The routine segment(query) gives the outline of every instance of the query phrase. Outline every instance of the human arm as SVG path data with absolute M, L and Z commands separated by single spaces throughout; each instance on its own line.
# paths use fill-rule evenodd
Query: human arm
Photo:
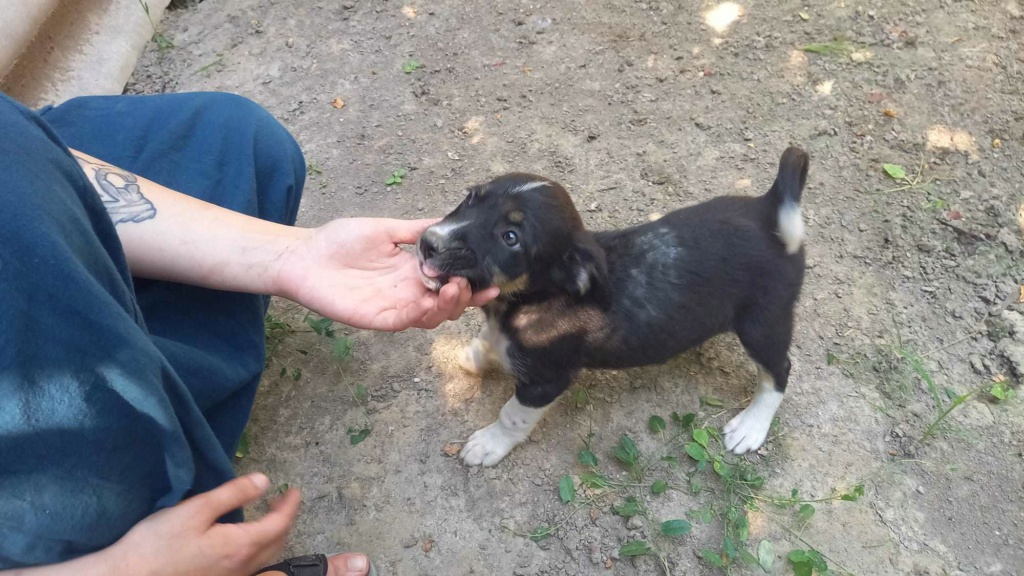
M 72 151 L 113 220 L 131 271 L 135 276 L 230 291 L 277 295 L 297 302 L 318 313 L 357 328 L 396 331 L 411 327 L 433 328 L 445 320 L 457 318 L 468 305 L 481 305 L 498 295 L 496 287 L 473 294 L 465 279 L 454 279 L 435 294 L 420 283 L 417 259 L 399 245 L 413 243 L 432 220 L 340 219 L 314 229 L 286 226 L 251 217 L 191 197 L 130 173 L 77 150 Z

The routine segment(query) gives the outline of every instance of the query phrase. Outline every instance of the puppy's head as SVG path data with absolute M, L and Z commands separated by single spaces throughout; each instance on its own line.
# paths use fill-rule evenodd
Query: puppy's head
M 603 252 L 586 229 L 568 194 L 559 184 L 539 176 L 515 173 L 502 176 L 485 184 L 472 187 L 461 204 L 441 221 L 424 231 L 417 245 L 423 279 L 428 289 L 437 290 L 452 276 L 466 277 L 475 291 L 497 284 L 505 295 L 525 292 L 536 293 L 567 293 L 579 296 L 602 293 L 605 287 L 607 271 Z

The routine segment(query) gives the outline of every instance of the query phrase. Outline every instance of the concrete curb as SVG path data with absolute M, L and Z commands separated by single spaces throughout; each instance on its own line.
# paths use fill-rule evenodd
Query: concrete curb
M 120 94 L 135 67 L 137 60 L 154 31 L 139 0 L 0 0 L 0 37 L 5 38 L 0 54 L 0 73 L 7 70 L 0 81 L 0 90 L 30 107 L 59 103 L 77 96 L 103 94 Z M 152 21 L 157 24 L 170 0 L 147 0 Z

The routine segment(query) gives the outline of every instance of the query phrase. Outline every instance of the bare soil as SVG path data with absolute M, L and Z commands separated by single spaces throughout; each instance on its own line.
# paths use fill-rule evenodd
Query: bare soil
M 762 453 L 747 457 L 767 479 L 764 493 L 818 496 L 863 482 L 867 494 L 858 502 L 823 503 L 806 528 L 780 509 L 750 512 L 750 549 L 766 538 L 775 544 L 775 574 L 792 574 L 785 552 L 810 545 L 828 555 L 832 568 L 859 574 L 1024 574 L 1024 401 L 996 402 L 984 391 L 954 410 L 929 440 L 918 440 L 949 400 L 1001 377 L 1016 385 L 1024 375 L 1024 305 L 1017 302 L 1024 279 L 1024 21 L 1018 0 L 921 0 L 741 1 L 741 15 L 723 27 L 706 16 L 718 2 L 563 1 L 207 0 L 169 13 L 161 26 L 174 48 L 149 47 L 127 91 L 131 93 L 208 90 L 238 92 L 264 105 L 294 133 L 312 166 L 299 223 L 311 226 L 344 216 L 426 217 L 443 215 L 460 201 L 465 187 L 510 170 L 538 172 L 565 184 L 591 228 L 619 227 L 721 194 L 760 194 L 770 185 L 780 153 L 791 142 L 809 150 L 813 166 L 804 199 L 809 266 L 798 314 L 790 392 L 779 414 L 780 426 Z M 492 470 L 469 469 L 442 449 L 492 421 L 513 387 L 507 376 L 469 377 L 458 372 L 453 357 L 481 325 L 479 312 L 436 330 L 388 334 L 353 332 L 354 358 L 340 368 L 310 333 L 289 334 L 276 348 L 249 429 L 251 448 L 238 470 L 259 470 L 304 491 L 304 507 L 288 552 L 365 550 L 385 575 L 508 575 L 659 574 L 665 569 L 654 557 L 620 558 L 619 547 L 630 538 L 658 541 L 672 574 L 720 574 L 696 555 L 701 548 L 722 546 L 722 523 L 699 523 L 681 540 L 656 539 L 651 525 L 629 525 L 603 504 L 569 517 L 556 489 L 561 475 L 583 473 L 576 454 L 590 429 L 603 472 L 621 476 L 609 452 L 623 433 L 647 453 L 658 448 L 646 425 L 649 414 L 696 412 L 720 427 L 748 398 L 755 370 L 732 335 L 720 337 L 662 367 L 581 375 L 590 402 L 562 399 L 528 441 Z M 647 501 L 657 518 L 681 518 L 709 500 L 684 488 L 692 462 L 675 471 L 681 486 Z M 911 180 L 923 164 L 922 185 L 902 190 L 882 169 L 884 163 L 902 164 Z M 538 543 L 509 531 L 561 523 L 559 532 Z M 839 38 L 851 49 L 819 54 L 798 49 Z M 353 447 L 347 430 L 369 420 L 374 432 Z M 277 303 L 273 312 L 303 330 L 302 313 Z M 385 186 L 386 177 L 401 167 L 410 170 L 400 185 Z M 725 408 L 700 405 L 701 396 L 723 399 Z M 369 390 L 363 403 L 352 395 L 357 383 Z M 921 372 L 906 357 L 922 357 Z M 921 373 L 934 382 L 938 403 Z M 412 59 L 423 67 L 403 72 Z

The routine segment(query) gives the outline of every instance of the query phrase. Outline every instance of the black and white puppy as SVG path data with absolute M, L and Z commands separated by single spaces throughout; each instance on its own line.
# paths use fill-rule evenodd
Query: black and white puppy
M 653 222 L 617 231 L 588 232 L 565 189 L 547 178 L 526 174 L 509 174 L 470 189 L 464 201 L 440 222 L 425 231 L 417 244 L 424 283 L 436 290 L 452 276 L 466 277 L 475 290 L 498 284 L 502 295 L 484 307 L 488 324 L 464 351 L 463 368 L 481 374 L 491 361 L 499 361 L 516 377 L 516 390 L 494 423 L 474 433 L 459 454 L 467 465 L 493 466 L 526 439 L 547 408 L 570 386 L 573 376 L 583 368 L 624 368 L 662 363 L 722 332 L 733 330 L 758 366 L 759 382 L 751 404 L 724 426 L 725 447 L 738 454 L 758 449 L 764 442 L 787 385 L 794 310 L 804 275 L 803 225 L 800 202 L 808 171 L 809 156 L 797 147 L 784 151 L 774 185 L 761 197 L 724 196 L 668 214 Z

